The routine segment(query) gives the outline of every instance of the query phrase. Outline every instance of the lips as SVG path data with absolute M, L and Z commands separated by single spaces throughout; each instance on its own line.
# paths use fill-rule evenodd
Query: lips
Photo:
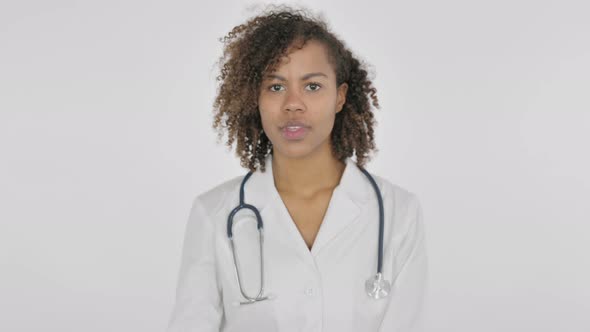
M 309 128 L 309 127 L 305 122 L 297 120 L 290 120 L 281 126 L 280 129 L 283 130 L 290 128 L 290 129 L 297 128 Z
M 305 122 L 298 120 L 290 120 L 285 123 L 280 128 L 283 138 L 284 138 L 290 141 L 295 141 L 304 139 L 310 127 Z

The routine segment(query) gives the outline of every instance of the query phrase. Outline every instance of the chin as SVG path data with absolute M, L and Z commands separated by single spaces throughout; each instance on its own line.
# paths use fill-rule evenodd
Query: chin
M 312 154 L 314 150 L 307 144 L 293 144 L 291 141 L 290 143 L 280 147 L 273 145 L 273 155 L 279 154 L 285 157 L 292 159 L 301 159 L 306 157 Z

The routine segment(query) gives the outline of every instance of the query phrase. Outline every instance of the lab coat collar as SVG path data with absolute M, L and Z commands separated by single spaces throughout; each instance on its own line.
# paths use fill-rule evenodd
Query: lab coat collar
M 339 184 L 334 189 L 330 203 L 325 214 L 324 219 L 315 240 L 311 251 L 314 256 L 330 241 L 346 228 L 356 222 L 362 207 L 370 197 L 372 189 L 369 181 L 352 159 L 348 157 L 345 161 L 346 165 Z M 246 183 L 247 202 L 257 207 L 261 214 L 265 214 L 264 210 L 268 208 L 277 209 L 277 213 L 282 216 L 285 221 L 289 221 L 286 226 L 295 237 L 294 242 L 301 242 L 297 246 L 305 245 L 305 251 L 309 251 L 294 223 L 275 186 L 272 167 L 272 156 L 270 153 L 266 158 L 266 171 L 262 172 L 258 168 Z

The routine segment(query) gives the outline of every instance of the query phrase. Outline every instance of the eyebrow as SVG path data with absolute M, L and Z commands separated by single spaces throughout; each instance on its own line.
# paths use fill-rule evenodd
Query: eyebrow
M 327 78 L 329 77 L 325 74 L 320 72 L 313 72 L 302 76 L 301 79 L 302 80 L 306 80 L 312 77 L 317 76 L 323 76 Z M 286 78 L 283 77 L 279 75 L 273 74 L 270 74 L 266 75 L 266 78 L 274 78 L 281 81 L 287 81 Z

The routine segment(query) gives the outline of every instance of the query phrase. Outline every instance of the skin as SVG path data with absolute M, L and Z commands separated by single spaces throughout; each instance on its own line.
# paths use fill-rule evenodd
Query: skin
M 331 151 L 331 140 L 330 135 L 334 124 L 336 113 L 340 112 L 346 100 L 347 84 L 343 83 L 337 87 L 335 72 L 328 59 L 325 47 L 321 42 L 311 40 L 301 49 L 294 48 L 281 62 L 275 71 L 264 77 L 261 87 L 258 102 L 264 132 L 273 144 L 273 157 L 272 161 L 273 175 L 276 189 L 285 198 L 289 197 L 294 202 L 303 202 L 323 197 L 322 202 L 328 201 L 334 188 L 338 185 L 346 165 L 334 157 Z M 310 126 L 305 137 L 298 141 L 290 141 L 283 137 L 281 127 L 289 120 L 301 120 Z M 302 79 L 310 73 L 324 73 Z

